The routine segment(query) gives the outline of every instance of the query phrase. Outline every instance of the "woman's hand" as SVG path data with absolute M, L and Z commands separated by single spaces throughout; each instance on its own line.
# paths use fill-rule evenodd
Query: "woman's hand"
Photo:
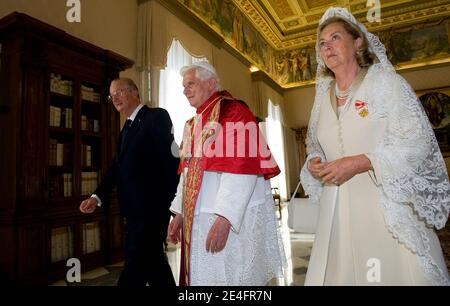
M 311 159 L 310 159 L 308 163 L 308 169 L 313 177 L 316 179 L 321 181 L 322 179 L 322 178 L 319 174 L 324 168 L 327 163 L 322 163 L 321 158 L 319 157 L 315 157 Z
M 363 154 L 359 155 L 341 158 L 331 162 L 327 163 L 319 173 L 319 177 L 321 178 L 323 182 L 337 185 L 338 186 L 344 183 L 350 179 L 355 175 L 372 169 L 371 163 L 367 156 Z

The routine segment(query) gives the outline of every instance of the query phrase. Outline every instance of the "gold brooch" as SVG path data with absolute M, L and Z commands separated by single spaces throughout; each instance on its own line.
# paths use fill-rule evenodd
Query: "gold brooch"
M 356 100 L 355 103 L 355 107 L 358 112 L 359 116 L 363 118 L 367 117 L 369 115 L 369 111 L 367 106 L 365 102 L 358 100 Z

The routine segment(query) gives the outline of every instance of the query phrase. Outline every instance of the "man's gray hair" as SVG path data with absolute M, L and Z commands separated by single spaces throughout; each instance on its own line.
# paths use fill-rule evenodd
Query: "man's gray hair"
M 220 80 L 214 67 L 207 62 L 205 61 L 199 61 L 187 66 L 182 67 L 180 71 L 181 76 L 183 76 L 189 71 L 193 69 L 195 70 L 195 76 L 198 78 L 202 81 L 210 79 L 215 79 L 216 81 L 216 89 L 217 91 L 221 90 Z
M 134 81 L 132 79 L 124 77 L 120 77 L 115 79 L 111 82 L 124 82 L 128 88 L 128 89 L 137 91 L 138 92 L 139 92 L 138 88 Z
M 121 82 L 125 83 L 127 87 L 130 91 L 134 91 L 137 93 L 137 97 L 140 99 L 139 89 L 138 88 L 134 81 L 132 79 L 124 77 L 119 77 L 117 78 L 116 78 L 110 83 L 115 82 Z

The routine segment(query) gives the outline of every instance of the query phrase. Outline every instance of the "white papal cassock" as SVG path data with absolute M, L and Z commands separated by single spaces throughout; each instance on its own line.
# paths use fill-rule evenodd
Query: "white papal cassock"
M 282 277 L 282 267 L 285 261 L 281 240 L 278 230 L 270 184 L 263 176 L 225 173 L 204 171 L 202 184 L 195 208 L 191 242 L 190 285 L 225 286 L 257 286 L 266 285 L 273 277 Z M 209 231 L 215 220 L 217 215 L 221 215 L 230 221 L 232 225 L 225 248 L 221 252 L 211 253 L 206 251 L 206 241 Z M 172 212 L 182 214 L 182 190 L 184 182 L 184 174 L 180 179 L 177 194 L 170 208 Z

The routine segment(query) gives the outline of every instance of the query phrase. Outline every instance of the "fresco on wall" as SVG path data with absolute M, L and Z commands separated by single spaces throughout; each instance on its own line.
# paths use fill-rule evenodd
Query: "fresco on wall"
M 233 21 L 230 17 L 237 12 L 237 8 L 233 5 L 231 0 L 189 0 L 184 2 L 185 6 L 186 6 L 198 15 L 211 26 L 222 35 L 227 38 L 231 38 L 233 30 Z
M 449 156 L 450 150 L 450 96 L 444 92 L 440 92 L 434 89 L 433 91 L 422 94 L 419 98 L 429 119 L 435 133 L 441 152 L 445 155 Z M 450 91 L 448 87 L 446 92 Z
M 262 35 L 258 32 L 231 0 L 177 0 L 193 12 L 216 32 L 222 36 L 226 42 L 262 71 L 266 72 L 271 78 L 283 87 L 291 87 L 309 84 L 315 80 L 317 64 L 314 44 L 290 50 L 276 50 L 266 42 Z M 385 45 L 390 60 L 398 68 L 405 68 L 419 66 L 426 62 L 432 61 L 437 62 L 450 62 L 450 21 L 446 20 L 434 25 L 418 24 L 405 29 L 391 29 L 376 33 Z
M 315 79 L 317 64 L 315 51 L 313 46 L 278 52 L 276 52 L 275 63 L 275 73 L 272 75 L 276 76 L 276 80 L 279 84 L 298 83 L 307 83 L 312 81 Z
M 276 73 L 275 62 L 275 50 L 268 44 L 267 44 L 262 36 L 247 20 L 239 9 L 235 6 L 231 0 L 178 0 L 197 15 L 225 39 L 228 43 L 242 54 L 251 62 L 261 70 L 265 72 L 275 79 L 274 73 Z
M 450 55 L 450 40 L 449 21 L 445 23 L 437 25 L 419 25 L 423 28 L 413 27 L 405 29 L 400 29 L 389 31 L 384 31 L 377 34 L 385 45 L 389 59 L 393 64 L 399 66 L 410 65 L 436 59 L 448 58 Z

